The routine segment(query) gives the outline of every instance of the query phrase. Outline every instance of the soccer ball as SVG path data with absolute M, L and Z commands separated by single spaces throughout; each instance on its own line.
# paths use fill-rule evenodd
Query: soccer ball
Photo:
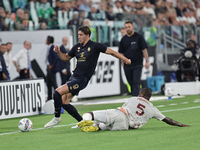
M 169 88 L 166 88 L 165 92 L 165 96 L 170 97 L 171 97 L 175 94 L 174 93 L 173 89 Z
M 31 130 L 33 126 L 33 124 L 31 120 L 27 118 L 24 118 L 19 121 L 18 128 L 23 132 L 27 132 Z

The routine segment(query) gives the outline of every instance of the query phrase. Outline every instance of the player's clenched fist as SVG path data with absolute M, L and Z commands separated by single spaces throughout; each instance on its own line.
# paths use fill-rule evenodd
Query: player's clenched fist
M 129 59 L 126 61 L 124 61 L 125 64 L 130 65 L 131 64 L 131 60 Z
M 54 50 L 53 48 L 54 52 L 59 53 L 60 51 L 60 50 L 59 46 L 55 45 Z

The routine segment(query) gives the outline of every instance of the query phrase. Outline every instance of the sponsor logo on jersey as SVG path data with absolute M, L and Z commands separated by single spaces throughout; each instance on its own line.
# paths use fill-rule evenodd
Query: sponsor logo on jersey
M 136 42 L 131 42 L 131 44 L 136 44 Z

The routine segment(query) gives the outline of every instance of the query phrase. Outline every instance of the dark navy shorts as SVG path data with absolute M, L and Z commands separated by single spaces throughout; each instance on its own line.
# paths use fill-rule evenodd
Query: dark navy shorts
M 85 88 L 87 85 L 89 81 L 89 78 L 87 77 L 85 77 L 75 74 L 74 73 L 66 83 L 67 84 L 69 89 L 69 93 L 72 93 L 72 95 L 78 95 L 79 91 Z

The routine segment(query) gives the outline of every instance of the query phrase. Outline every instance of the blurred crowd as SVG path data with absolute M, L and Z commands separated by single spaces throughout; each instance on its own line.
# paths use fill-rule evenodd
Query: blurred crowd
M 84 21 L 85 19 L 93 21 L 97 20 L 100 21 L 109 21 L 124 20 L 127 16 L 123 15 L 128 13 L 132 15 L 141 15 L 152 14 L 152 21 L 154 26 L 158 25 L 165 26 L 172 24 L 173 25 L 184 25 L 193 24 L 200 25 L 200 0 L 0 0 L 0 31 L 30 30 L 35 29 L 39 30 L 68 28 L 68 26 L 73 25 L 78 27 L 84 25 Z

